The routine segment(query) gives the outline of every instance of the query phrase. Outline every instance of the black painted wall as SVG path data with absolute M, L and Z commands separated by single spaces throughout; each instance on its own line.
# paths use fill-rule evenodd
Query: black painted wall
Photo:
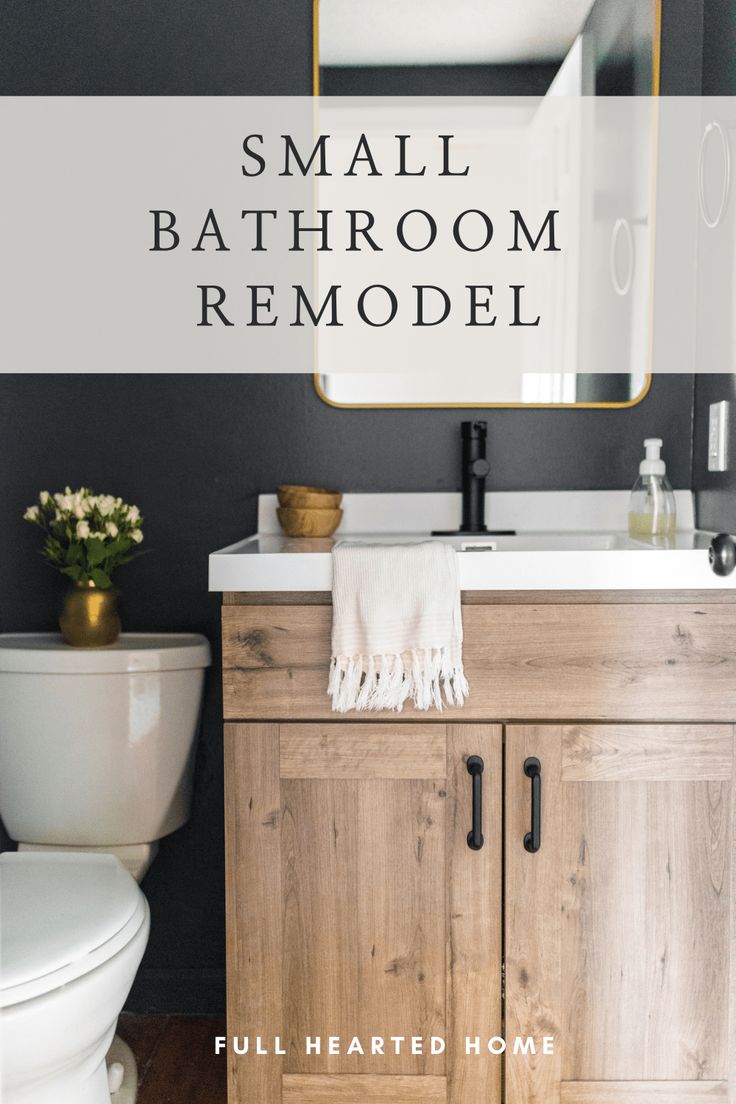
M 19 518 L 39 490 L 84 483 L 139 504 L 146 517 L 146 546 L 154 551 L 120 571 L 125 626 L 136 631 L 204 631 L 218 651 L 219 599 L 207 591 L 207 554 L 255 530 L 257 492 L 272 491 L 280 481 L 337 485 L 348 491 L 459 490 L 459 423 L 462 417 L 487 417 L 492 486 L 499 489 L 626 488 L 634 481 L 644 436 L 663 436 L 674 484 L 689 486 L 692 379 L 680 376 L 658 377 L 645 401 L 628 411 L 340 411 L 319 401 L 309 375 L 0 376 L 0 436 L 4 460 L 0 494 L 0 520 L 5 538 L 0 545 L 0 631 L 52 629 L 62 583 L 37 555 L 38 531 Z M 165 842 L 144 886 L 153 911 L 151 941 L 129 1003 L 136 1010 L 191 1011 L 220 1010 L 224 1003 L 224 946 L 221 709 L 216 660 L 208 687 L 192 820 Z
M 704 6 L 703 19 L 703 62 L 702 91 L 703 95 L 729 96 L 736 94 L 736 8 L 732 0 L 701 0 Z
M 248 492 L 259 484 L 247 474 L 259 468 L 254 443 L 261 412 L 261 391 L 230 381 L 240 398 L 234 419 L 222 418 L 230 399 L 223 395 L 213 403 L 201 378 L 20 379 L 0 377 L 0 446 L 4 460 L 0 515 L 12 526 L 0 548 L 4 577 L 0 583 L 0 629 L 50 628 L 57 587 L 35 554 L 31 526 L 15 527 L 19 507 L 42 487 L 84 482 L 110 488 L 145 507 L 148 543 L 156 552 L 130 568 L 126 584 L 126 625 L 143 629 L 201 628 L 215 644 L 218 636 L 217 601 L 206 594 L 206 552 L 254 527 L 255 506 Z M 309 95 L 312 89 L 312 0 L 128 0 L 123 4 L 108 0 L 4 0 L 0 7 L 0 95 Z M 165 845 L 146 885 L 154 920 L 151 941 L 131 1006 L 175 1011 L 220 1010 L 224 1005 L 224 946 L 221 723 L 217 676 L 212 677 L 206 703 L 202 748 L 197 771 L 196 811 L 192 822 Z M 205 411 L 220 410 L 214 422 Z
M 696 375 L 693 450 L 693 482 L 698 523 L 702 528 L 736 533 L 736 470 L 723 473 L 708 473 L 707 462 L 709 404 L 726 399 L 736 404 L 736 375 Z M 698 0 L 703 9 L 702 52 L 702 91 L 704 95 L 731 96 L 736 94 L 736 4 L 731 0 Z M 736 426 L 731 425 L 731 465 L 736 465 Z M 724 308 L 733 311 L 733 302 L 725 301 Z M 732 418 L 736 417 L 736 405 L 732 409 Z
M 702 64 L 704 5 L 714 0 L 661 0 L 661 20 L 660 94 L 669 96 L 682 95 L 696 96 L 702 93 Z
M 336 411 L 319 402 L 307 376 L 0 376 L 0 446 L 4 460 L 0 496 L 0 631 L 52 629 L 60 583 L 36 555 L 37 533 L 19 517 L 39 489 L 86 483 L 138 503 L 146 515 L 147 546 L 154 551 L 121 572 L 126 627 L 141 630 L 199 630 L 211 637 L 217 655 L 220 603 L 206 592 L 206 554 L 254 529 L 257 491 L 271 491 L 280 480 L 337 484 L 350 491 L 458 489 L 458 422 L 473 411 Z M 114 4 L 107 0 L 6 0 L 0 7 L 0 94 L 308 94 L 311 88 L 311 0 L 156 0 Z M 216 666 L 208 684 L 192 821 L 164 843 L 145 885 L 153 913 L 151 942 L 128 1005 L 137 1010 L 216 1011 L 224 1007 L 224 943 L 221 712 Z M 673 482 L 682 488 L 690 483 L 692 386 L 690 377 L 659 377 L 643 403 L 629 411 L 488 411 L 493 486 L 501 489 L 626 488 L 634 481 L 644 435 L 663 436 Z M 692 50 L 691 0 L 665 0 L 665 10 L 682 16 L 665 23 L 665 57 L 663 91 L 685 91 Z
M 311 93 L 312 0 L 62 0 L 4 0 L 0 7 L 0 95 L 298 95 Z

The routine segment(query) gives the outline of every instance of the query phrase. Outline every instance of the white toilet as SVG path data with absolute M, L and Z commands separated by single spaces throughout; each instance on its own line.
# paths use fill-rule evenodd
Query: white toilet
M 106 1059 L 117 1021 L 145 949 L 149 930 L 149 907 L 136 882 L 113 855 L 4 853 L 0 857 L 0 1098 L 3 1104 L 110 1104 Z
M 159 839 L 180 827 L 189 817 L 194 757 L 205 669 L 211 662 L 209 643 L 198 634 L 123 634 L 115 645 L 99 649 L 70 649 L 54 634 L 0 635 L 0 816 L 20 851 L 0 856 L 0 1093 L 1 1104 L 110 1104 L 105 1056 L 148 939 L 148 907 L 138 884 L 155 856 Z M 134 1067 L 119 1099 L 134 1100 Z

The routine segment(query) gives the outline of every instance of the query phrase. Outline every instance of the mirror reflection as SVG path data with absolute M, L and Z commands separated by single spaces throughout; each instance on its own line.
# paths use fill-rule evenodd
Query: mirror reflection
M 537 0 L 373 0 L 367 5 L 350 0 L 318 0 L 318 92 L 323 97 L 372 96 L 648 96 L 658 91 L 658 0 L 561 0 L 541 6 Z M 649 385 L 645 356 L 628 357 L 632 372 L 612 375 L 576 372 L 574 362 L 555 373 L 520 372 L 510 381 L 457 371 L 450 380 L 411 375 L 320 374 L 316 386 L 323 399 L 338 405 L 469 405 L 630 405 L 644 397 Z M 614 218 L 608 210 L 591 231 L 611 238 L 610 270 L 600 294 L 619 297 L 624 307 L 636 252 L 647 259 L 648 214 Z M 595 311 L 591 289 L 581 288 L 578 308 Z M 646 263 L 639 265 L 638 279 L 646 278 Z M 601 181 L 601 195 L 610 186 Z

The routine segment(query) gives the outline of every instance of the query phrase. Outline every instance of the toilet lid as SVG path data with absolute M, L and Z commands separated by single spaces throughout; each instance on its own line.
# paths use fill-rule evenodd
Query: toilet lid
M 0 1007 L 5 1007 L 47 992 L 87 973 L 110 958 L 129 942 L 147 919 L 148 911 L 145 899 L 136 882 L 114 855 L 99 854 L 24 852 L 0 854 Z
M 211 651 L 209 643 L 204 636 L 194 633 L 151 634 L 147 633 L 122 633 L 116 643 L 104 647 L 92 648 L 73 647 L 64 643 L 60 635 L 52 633 L 22 633 L 18 634 L 0 634 L 0 671 L 20 673 L 89 674 L 133 673 L 207 668 L 211 663 Z

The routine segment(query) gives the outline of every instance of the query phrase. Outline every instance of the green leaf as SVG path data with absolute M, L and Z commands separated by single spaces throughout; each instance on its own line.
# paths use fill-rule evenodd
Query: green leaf
M 90 566 L 95 566 L 101 563 L 107 557 L 107 551 L 104 543 L 97 538 L 87 540 L 86 545 L 87 560 Z
M 82 545 L 75 543 L 71 543 L 67 552 L 67 561 L 74 564 L 81 562 L 83 555 Z
M 128 538 L 123 536 L 119 536 L 115 540 L 105 545 L 107 557 L 113 557 L 125 552 L 132 546 L 133 542 Z
M 90 572 L 90 576 L 95 585 L 101 589 L 107 589 L 112 586 L 112 582 L 108 574 L 100 568 L 95 568 Z
M 60 569 L 61 573 L 71 578 L 75 581 L 80 581 L 83 574 L 83 569 L 78 565 L 73 565 Z
M 56 542 L 49 540 L 45 542 L 41 553 L 49 562 L 55 565 L 63 564 L 65 562 L 62 553 L 61 546 Z

